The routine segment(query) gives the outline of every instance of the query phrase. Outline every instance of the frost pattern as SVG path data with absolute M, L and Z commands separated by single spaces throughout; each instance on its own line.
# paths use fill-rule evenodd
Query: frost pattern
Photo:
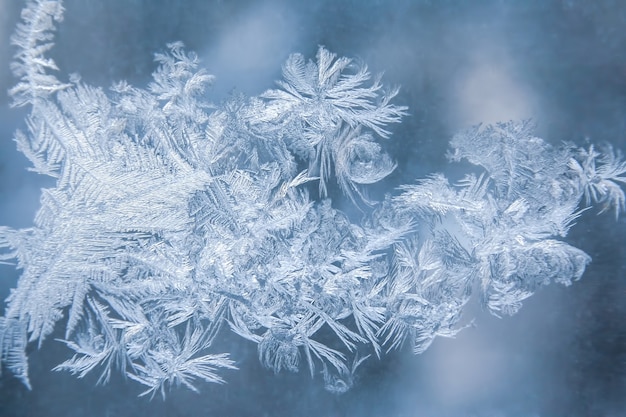
M 367 201 L 362 188 L 387 176 L 396 167 L 377 140 L 390 137 L 390 124 L 399 122 L 408 109 L 391 103 L 398 89 L 384 90 L 379 77 L 372 79 L 366 67 L 321 48 L 313 62 L 296 53 L 287 60 L 279 86 L 256 97 L 234 97 L 218 109 L 205 100 L 205 89 L 214 81 L 180 43 L 169 44 L 169 52 L 157 55 L 158 68 L 147 90 L 119 82 L 109 93 L 76 80 L 64 84 L 48 72 L 57 67 L 45 54 L 52 46 L 52 30 L 63 14 L 60 1 L 38 0 L 28 4 L 12 42 L 19 48 L 12 69 L 20 81 L 11 91 L 15 106 L 31 106 L 25 130 L 14 135 L 19 149 L 32 161 L 34 171 L 57 178 L 55 187 L 44 190 L 33 227 L 20 230 L 0 227 L 0 261 L 14 261 L 23 272 L 0 320 L 0 349 L 3 365 L 29 387 L 26 347 L 30 343 L 42 344 L 61 325 L 66 330 L 62 341 L 75 355 L 56 367 L 82 377 L 93 371 L 104 384 L 116 369 L 146 387 L 144 394 L 162 393 L 179 384 L 196 391 L 197 381 L 223 382 L 222 371 L 236 368 L 228 353 L 214 351 L 213 341 L 228 329 L 258 346 L 259 361 L 274 372 L 308 370 L 313 378 L 320 374 L 329 390 L 342 393 L 352 386 L 356 369 L 368 358 L 409 344 L 416 354 L 425 351 L 436 336 L 452 337 L 468 323 L 461 320 L 463 308 L 474 295 L 495 315 L 514 314 L 539 287 L 555 282 L 567 285 L 581 277 L 590 257 L 562 240 L 581 211 L 580 203 L 595 203 L 618 214 L 625 206 L 626 165 L 618 151 L 553 147 L 533 135 L 529 121 L 475 127 L 452 138 L 449 156 L 452 161 L 466 160 L 476 168 L 454 185 L 440 173 L 401 188 L 381 203 Z M 352 203 L 369 202 L 364 220 L 357 223 L 332 205 L 326 184 L 333 178 Z M 304 185 L 318 181 L 317 192 Z

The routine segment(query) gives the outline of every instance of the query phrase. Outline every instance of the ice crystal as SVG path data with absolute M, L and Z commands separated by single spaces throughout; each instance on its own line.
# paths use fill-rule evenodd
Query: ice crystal
M 55 368 L 80 376 L 97 371 L 103 384 L 115 369 L 146 386 L 145 394 L 165 393 L 168 387 L 182 385 L 196 391 L 197 381 L 223 382 L 222 370 L 236 368 L 227 352 L 215 352 L 213 342 L 227 329 L 258 346 L 259 362 L 276 372 L 307 369 L 313 377 L 321 374 L 329 390 L 342 393 L 352 385 L 354 372 L 365 359 L 408 344 L 419 354 L 438 336 L 452 336 L 466 325 L 461 321 L 463 308 L 476 293 L 486 309 L 497 315 L 515 313 L 526 298 L 551 281 L 567 285 L 581 277 L 590 257 L 562 240 L 579 213 L 581 201 L 601 204 L 604 209 L 624 210 L 625 163 L 618 152 L 565 146 L 557 149 L 533 135 L 530 122 L 511 122 L 471 129 L 452 138 L 450 160 L 466 160 L 476 168 L 455 185 L 440 173 L 399 188 L 396 195 L 364 208 L 363 187 L 387 176 L 396 167 L 377 140 L 390 137 L 390 124 L 399 122 L 408 109 L 391 103 L 398 89 L 385 91 L 378 76 L 372 80 L 367 68 L 320 47 L 313 62 L 296 53 L 287 60 L 278 87 L 252 98 L 236 96 L 217 109 L 205 100 L 204 91 L 214 79 L 199 68 L 198 59 L 176 42 L 156 58 L 159 65 L 147 90 L 118 82 L 109 93 L 78 81 L 60 82 L 51 72 L 57 66 L 44 54 L 50 49 L 54 24 L 62 19 L 60 1 L 39 0 L 28 3 L 13 39 L 18 51 L 12 69 L 20 81 L 11 91 L 15 106 L 31 106 L 25 130 L 14 135 L 19 149 L 29 158 L 36 172 L 56 178 L 55 186 L 42 192 L 40 208 L 30 229 L 0 228 L 0 261 L 14 261 L 23 272 L 0 320 L 0 351 L 3 364 L 29 387 L 26 345 L 43 342 L 59 326 L 65 326 L 64 342 L 75 354 Z M 354 204 L 367 211 L 364 221 L 355 224 L 328 199 L 327 182 L 333 178 Z M 315 181 L 320 185 L 316 192 L 303 185 Z

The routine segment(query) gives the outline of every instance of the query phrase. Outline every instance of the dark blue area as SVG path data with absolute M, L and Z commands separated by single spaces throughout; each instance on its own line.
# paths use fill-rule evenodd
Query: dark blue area
M 371 193 L 380 197 L 395 187 L 440 170 L 454 176 L 444 157 L 449 138 L 459 129 L 480 121 L 475 118 L 532 116 L 538 125 L 538 134 L 555 145 L 562 141 L 609 143 L 626 152 L 626 3 L 617 0 L 479 1 L 290 1 L 65 0 L 66 13 L 53 54 L 63 76 L 76 71 L 88 83 L 105 87 L 122 78 L 143 87 L 155 66 L 151 58 L 169 42 L 179 40 L 199 54 L 208 70 L 219 78 L 208 96 L 218 104 L 233 90 L 258 95 L 280 77 L 280 66 L 291 51 L 312 57 L 320 44 L 337 53 L 364 61 L 374 73 L 385 71 L 385 83 L 403 86 L 396 103 L 410 106 L 409 114 L 386 146 L 400 167 Z M 200 395 L 180 389 L 172 391 L 166 400 L 137 398 L 142 388 L 118 376 L 106 387 L 94 387 L 97 375 L 82 380 L 49 370 L 70 354 L 64 346 L 50 338 L 40 351 L 30 346 L 32 393 L 5 373 L 0 380 L 0 416 L 451 416 L 623 416 L 626 410 L 626 217 L 597 216 L 591 211 L 584 214 L 566 240 L 590 254 L 593 260 L 582 280 L 567 288 L 552 286 L 530 298 L 517 316 L 498 319 L 476 310 L 476 327 L 465 330 L 454 340 L 438 339 L 427 352 L 415 358 L 408 352 L 396 352 L 365 365 L 353 390 L 339 397 L 328 393 L 305 372 L 276 375 L 260 366 L 254 346 L 226 333 L 221 343 L 238 362 L 239 371 L 226 373 L 227 385 L 202 385 Z M 37 208 L 40 189 L 50 182 L 26 171 L 27 160 L 15 150 L 11 132 L 24 126 L 24 109 L 8 109 L 8 97 L 2 92 L 0 108 L 0 224 L 27 228 Z M 18 20 L 20 3 L 0 0 L 0 90 L 5 91 L 14 83 L 8 67 L 12 53 L 8 38 Z M 19 276 L 13 267 L 0 265 L 0 294 L 4 299 Z

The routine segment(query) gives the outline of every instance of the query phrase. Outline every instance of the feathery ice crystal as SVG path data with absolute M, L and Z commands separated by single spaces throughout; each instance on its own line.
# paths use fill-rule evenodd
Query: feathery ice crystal
M 365 68 L 320 47 L 314 61 L 295 53 L 286 61 L 278 87 L 252 98 L 234 97 L 217 110 L 204 99 L 205 88 L 214 80 L 179 43 L 169 44 L 169 52 L 155 56 L 159 66 L 148 89 L 139 89 L 122 82 L 108 92 L 76 81 L 60 82 L 52 72 L 58 68 L 45 54 L 52 46 L 53 31 L 63 12 L 60 0 L 38 0 L 28 3 L 13 39 L 18 51 L 12 69 L 20 81 L 10 92 L 15 106 L 30 106 L 25 130 L 14 135 L 19 149 L 31 160 L 34 171 L 56 178 L 56 186 L 42 191 L 41 206 L 30 229 L 0 228 L 0 261 L 14 261 L 23 272 L 0 320 L 1 363 L 29 387 L 26 347 L 30 343 L 42 344 L 58 325 L 66 327 L 63 341 L 75 354 L 55 368 L 83 376 L 94 370 L 104 384 L 115 369 L 146 386 L 147 395 L 181 384 L 195 391 L 198 380 L 222 382 L 222 370 L 236 368 L 228 353 L 214 351 L 211 343 L 227 329 L 257 345 L 259 360 L 274 372 L 307 369 L 313 377 L 321 374 L 328 389 L 340 393 L 350 388 L 356 368 L 366 359 L 407 344 L 421 354 L 436 336 L 452 336 L 462 328 L 461 312 L 475 294 L 493 315 L 512 314 L 541 286 L 555 281 L 567 285 L 581 277 L 590 256 L 561 240 L 581 211 L 581 202 L 620 212 L 625 204 L 626 164 L 617 151 L 564 147 L 556 149 L 534 136 L 529 121 L 475 127 L 451 139 L 450 161 L 466 160 L 476 168 L 457 184 L 450 184 L 441 173 L 405 186 L 379 204 L 366 199 L 363 189 L 387 176 L 396 166 L 380 145 L 408 109 L 391 103 L 398 90 L 387 90 Z M 334 180 L 350 201 L 368 212 L 363 222 L 354 223 L 329 200 L 328 183 Z M 316 181 L 317 189 L 304 184 Z

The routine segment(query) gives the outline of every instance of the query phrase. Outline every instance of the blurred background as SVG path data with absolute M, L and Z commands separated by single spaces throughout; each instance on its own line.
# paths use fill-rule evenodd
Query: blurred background
M 537 125 L 537 134 L 549 142 L 610 143 L 626 152 L 626 2 L 618 0 L 473 0 L 322 0 L 300 1 L 274 0 L 65 0 L 66 13 L 52 55 L 61 69 L 61 77 L 77 72 L 86 83 L 106 87 L 124 78 L 136 86 L 146 86 L 155 67 L 152 53 L 164 51 L 168 42 L 179 40 L 199 54 L 205 67 L 218 78 L 209 96 L 217 105 L 234 92 L 256 95 L 275 84 L 286 56 L 295 51 L 313 58 L 319 44 L 338 54 L 366 62 L 373 73 L 384 72 L 384 84 L 402 86 L 396 103 L 409 106 L 409 115 L 395 130 L 386 148 L 398 162 L 398 168 L 382 185 L 384 193 L 434 172 L 452 173 L 445 158 L 448 141 L 455 132 L 477 123 L 532 118 Z M 49 339 L 40 351 L 30 346 L 31 393 L 6 373 L 0 380 L 0 416 L 389 416 L 626 417 L 626 220 L 587 211 L 566 239 L 594 258 L 582 280 L 567 288 L 554 285 L 537 292 L 516 316 L 499 319 L 476 310 L 476 326 L 460 333 L 455 339 L 437 339 L 426 353 L 414 357 L 409 351 L 395 352 L 363 366 L 354 389 L 339 397 L 328 393 L 305 372 L 275 375 L 259 366 L 255 347 L 227 334 L 223 341 L 237 361 L 241 371 L 226 374 L 227 385 L 201 385 L 201 394 L 174 389 L 165 400 L 138 398 L 141 387 L 118 376 L 106 387 L 95 387 L 96 377 L 79 380 L 67 374 L 49 371 L 70 354 L 62 344 Z M 9 67 L 14 52 L 9 41 L 23 3 L 17 0 L 0 0 L 0 225 L 28 228 L 38 207 L 40 188 L 52 185 L 49 180 L 27 171 L 27 160 L 15 150 L 13 131 L 24 128 L 25 109 L 11 109 L 6 92 L 14 83 Z M 19 276 L 12 266 L 0 265 L 0 297 L 5 299 Z

